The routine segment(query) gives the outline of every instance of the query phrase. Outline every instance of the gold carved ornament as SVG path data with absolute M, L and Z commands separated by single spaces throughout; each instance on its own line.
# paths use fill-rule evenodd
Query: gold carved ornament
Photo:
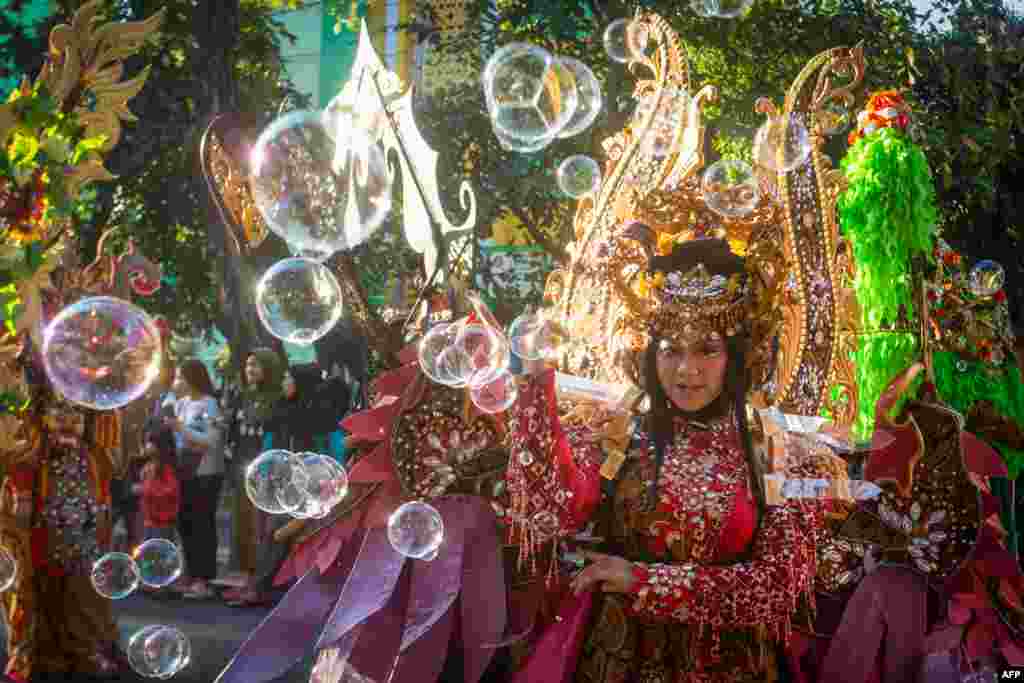
M 783 113 L 800 117 L 811 133 L 811 162 L 785 175 L 757 168 L 762 195 L 751 213 L 738 218 L 724 218 L 709 209 L 702 195 L 700 174 L 705 164 L 703 107 L 717 98 L 716 87 L 707 84 L 692 97 L 689 71 L 680 39 L 661 17 L 641 13 L 636 20 L 648 48 L 628 66 L 653 76 L 638 83 L 634 98 L 655 98 L 644 114 L 603 143 L 606 154 L 605 180 L 599 191 L 578 202 L 573 241 L 568 247 L 569 265 L 554 271 L 546 282 L 545 297 L 556 317 L 576 338 L 563 351 L 558 364 L 563 371 L 603 381 L 633 382 L 636 375 L 636 354 L 646 343 L 638 320 L 644 315 L 647 261 L 654 252 L 664 253 L 674 243 L 702 237 L 724 238 L 748 263 L 747 333 L 754 343 L 750 361 L 756 382 L 765 385 L 753 396 L 757 404 L 777 404 L 785 411 L 816 415 L 824 406 L 831 409 L 837 422 L 851 420 L 856 411 L 852 365 L 840 348 L 851 341 L 845 334 L 856 319 L 847 295 L 849 271 L 839 236 L 835 206 L 844 179 L 821 150 L 833 120 L 828 105 L 838 102 L 850 108 L 864 73 L 862 48 L 837 48 L 818 55 L 803 69 L 788 92 Z M 641 143 L 664 99 L 674 97 L 686 109 L 664 155 L 653 157 Z M 846 387 L 846 404 L 829 405 L 829 385 Z M 651 235 L 630 234 L 636 222 L 650 227 Z M 779 115 L 768 100 L 761 100 L 757 111 Z M 782 348 L 777 355 L 772 350 L 776 338 Z

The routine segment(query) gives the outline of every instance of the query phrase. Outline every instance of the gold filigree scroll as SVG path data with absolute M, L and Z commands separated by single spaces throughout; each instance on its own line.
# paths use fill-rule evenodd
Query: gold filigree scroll
M 141 22 L 112 22 L 97 26 L 103 2 L 95 0 L 82 6 L 75 14 L 70 25 L 64 24 L 55 27 L 50 35 L 48 60 L 38 78 L 52 96 L 63 104 L 64 108 L 74 111 L 85 128 L 85 137 L 104 136 L 103 152 L 112 149 L 121 138 L 122 122 L 137 120 L 128 107 L 128 102 L 140 92 L 149 74 L 148 67 L 131 80 L 121 81 L 124 70 L 122 60 L 136 53 L 147 40 L 156 35 L 165 15 L 165 8 Z M 76 166 L 65 180 L 71 195 L 88 183 L 95 180 L 108 180 L 113 178 L 100 160 L 92 160 Z
M 797 77 L 787 95 L 783 113 L 801 120 L 810 132 L 812 149 L 810 162 L 776 179 L 784 206 L 784 250 L 791 265 L 786 290 L 788 297 L 783 306 L 783 327 L 780 338 L 780 351 L 775 373 L 774 402 L 782 411 L 810 415 L 828 409 L 837 423 L 848 424 L 856 413 L 854 369 L 849 357 L 856 318 L 850 299 L 842 294 L 848 284 L 852 266 L 840 238 L 835 204 L 844 184 L 842 173 L 832 168 L 831 160 L 823 151 L 828 126 L 827 105 L 837 103 L 852 111 L 854 90 L 862 82 L 864 70 L 863 48 L 850 48 L 835 48 L 813 58 Z
M 241 227 L 245 241 L 250 249 L 256 249 L 263 243 L 269 233 L 268 227 L 262 214 L 255 205 L 247 172 L 226 151 L 217 132 L 211 129 L 208 144 L 203 151 L 206 156 L 205 162 L 219 193 L 224 208 L 230 215 L 234 224 Z

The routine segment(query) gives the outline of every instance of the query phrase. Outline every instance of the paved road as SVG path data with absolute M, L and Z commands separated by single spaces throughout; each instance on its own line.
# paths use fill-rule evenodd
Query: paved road
M 171 679 L 171 683 L 212 683 L 239 646 L 269 610 L 256 608 L 234 609 L 213 601 L 207 602 L 155 599 L 141 595 L 133 595 L 115 604 L 115 614 L 120 628 L 122 645 L 126 644 L 129 637 L 139 629 L 149 624 L 160 624 L 176 626 L 189 636 L 192 644 L 192 662 L 187 668 Z M 308 683 L 311 660 L 299 664 L 287 675 L 274 681 L 274 683 Z M 151 683 L 152 679 L 125 677 L 118 683 Z M 87 679 L 57 677 L 61 683 L 86 683 Z M 7 639 L 4 632 L 0 650 Z M 0 654 L 1 661 L 6 654 Z

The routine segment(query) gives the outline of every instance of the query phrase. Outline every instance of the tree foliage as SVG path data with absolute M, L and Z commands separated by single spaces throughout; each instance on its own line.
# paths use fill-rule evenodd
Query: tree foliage
M 130 105 L 139 121 L 126 127 L 121 142 L 107 157 L 107 166 L 119 178 L 96 187 L 93 221 L 80 224 L 79 247 L 90 255 L 102 230 L 121 225 L 120 240 L 131 238 L 151 258 L 161 263 L 172 287 L 159 296 L 141 303 L 185 327 L 207 328 L 220 314 L 217 304 L 217 231 L 209 228 L 214 214 L 208 210 L 207 192 L 197 164 L 198 142 L 208 121 L 219 112 L 238 110 L 264 112 L 271 117 L 285 100 L 300 104 L 302 99 L 289 82 L 280 56 L 281 45 L 292 38 L 274 13 L 298 6 L 297 0 L 106 0 L 104 10 L 107 19 L 136 19 L 166 8 L 166 18 L 158 39 L 125 64 L 128 77 L 148 66 L 151 70 L 146 85 Z M 0 64 L 9 63 L 18 72 L 34 75 L 42 65 L 46 37 L 53 26 L 67 20 L 82 3 L 77 0 L 59 0 L 56 14 L 39 23 L 32 36 L 0 45 Z
M 1024 297 L 1024 268 L 1019 245 L 1024 233 L 1024 202 L 1020 188 L 1024 185 L 1024 154 L 1020 146 L 1024 139 L 1024 21 L 999 2 L 988 0 L 940 0 L 939 6 L 952 16 L 950 29 L 921 36 L 911 54 L 913 67 L 910 94 L 914 101 L 919 136 L 934 173 L 944 236 L 951 244 L 974 260 L 994 259 L 1004 266 L 1015 319 L 1020 322 Z

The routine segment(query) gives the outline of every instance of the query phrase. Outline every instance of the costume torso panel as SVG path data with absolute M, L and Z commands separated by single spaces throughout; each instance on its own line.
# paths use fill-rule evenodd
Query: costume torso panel
M 102 555 L 100 540 L 101 517 L 109 513 L 109 505 L 100 502 L 95 464 L 85 448 L 55 448 L 50 453 L 50 460 L 43 465 L 42 498 L 42 513 L 35 527 L 46 532 L 46 560 L 72 574 L 82 574 Z

